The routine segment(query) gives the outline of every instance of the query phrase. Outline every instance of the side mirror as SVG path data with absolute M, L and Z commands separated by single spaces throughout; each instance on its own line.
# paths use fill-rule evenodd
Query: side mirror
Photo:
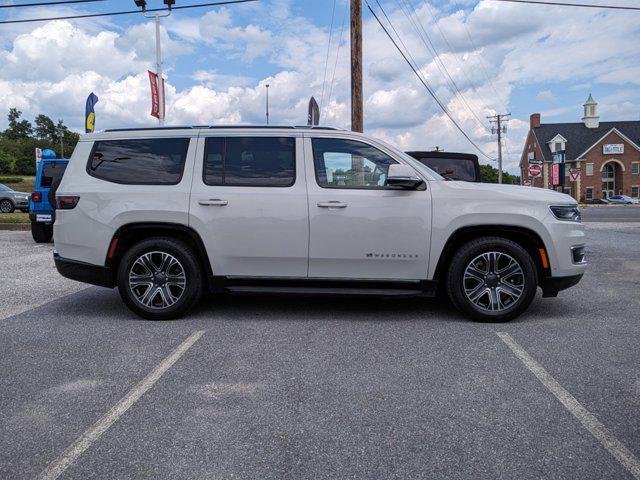
M 389 166 L 389 168 L 386 182 L 387 185 L 407 189 L 416 189 L 423 185 L 424 181 L 418 176 L 412 168 L 407 165 L 399 164 L 393 164 Z

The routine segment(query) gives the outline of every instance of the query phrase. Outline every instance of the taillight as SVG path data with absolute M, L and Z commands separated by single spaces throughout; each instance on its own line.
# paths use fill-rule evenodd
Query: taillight
M 38 203 L 42 201 L 42 197 L 41 192 L 35 191 L 31 193 L 31 198 L 34 203 Z
M 74 195 L 63 195 L 59 196 L 56 196 L 56 209 L 74 209 L 80 199 L 80 196 Z

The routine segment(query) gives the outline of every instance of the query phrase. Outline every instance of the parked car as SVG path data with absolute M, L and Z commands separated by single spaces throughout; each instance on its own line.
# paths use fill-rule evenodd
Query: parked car
M 609 203 L 614 204 L 636 204 L 640 203 L 640 199 L 630 197 L 626 195 L 613 195 L 608 197 L 608 199 Z
M 472 154 L 436 151 L 408 151 L 407 153 L 445 178 L 452 180 L 457 180 L 473 182 L 481 182 L 481 177 L 479 163 L 477 155 Z
M 473 318 L 486 321 L 508 321 L 525 311 L 540 286 L 546 298 L 578 283 L 585 270 L 585 235 L 578 206 L 572 197 L 554 191 L 516 186 L 448 181 L 407 154 L 372 137 L 353 132 L 319 127 L 169 127 L 152 129 L 117 129 L 80 137 L 56 196 L 58 210 L 54 229 L 56 269 L 66 277 L 111 288 L 117 286 L 125 305 L 145 319 L 171 319 L 184 314 L 197 303 L 204 291 L 239 293 L 284 293 L 392 296 L 433 296 L 442 285 L 457 308 Z
M 24 212 L 28 211 L 29 203 L 29 194 L 25 192 L 21 192 L 15 191 L 11 188 L 3 184 L 0 184 L 0 213 L 11 213 L 18 209 Z
M 31 224 L 32 238 L 38 243 L 47 243 L 52 240 L 53 232 L 53 226 L 56 214 L 55 195 L 57 189 L 63 176 L 68 163 L 68 159 L 57 159 L 54 151 L 50 150 L 43 150 L 41 160 L 37 167 L 35 184 L 29 205 L 29 216 Z
M 593 199 L 588 199 L 584 202 L 587 204 L 598 204 L 607 205 L 610 203 L 607 199 L 601 198 L 591 198 Z

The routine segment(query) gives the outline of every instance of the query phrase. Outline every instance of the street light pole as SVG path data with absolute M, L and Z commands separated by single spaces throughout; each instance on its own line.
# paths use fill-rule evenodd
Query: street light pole
M 266 89 L 266 124 L 269 125 L 269 84 L 267 84 L 265 85 Z
M 156 12 L 155 17 L 156 50 L 157 77 L 158 89 L 158 95 L 159 101 L 158 105 L 159 109 L 158 115 L 159 125 L 163 126 L 165 122 L 165 95 L 162 74 L 162 58 L 161 53 L 160 30 L 160 16 Z
M 159 125 L 163 126 L 165 122 L 165 94 L 162 73 L 162 61 L 160 35 L 160 18 L 167 17 L 171 14 L 171 7 L 175 4 L 175 0 L 164 0 L 164 4 L 167 5 L 168 9 L 167 13 L 163 15 L 156 13 L 153 15 L 147 15 L 146 10 L 146 0 L 134 0 L 136 6 L 142 9 L 142 12 L 145 18 L 155 18 L 156 50 L 156 65 L 157 69 L 156 73 L 158 97 L 158 117 Z

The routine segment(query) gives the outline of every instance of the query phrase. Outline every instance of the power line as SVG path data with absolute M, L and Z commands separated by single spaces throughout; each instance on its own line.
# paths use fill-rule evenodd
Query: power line
M 490 160 L 494 160 L 478 146 L 462 128 L 452 116 L 444 104 L 440 101 L 435 93 L 426 81 L 420 74 L 416 68 L 409 60 L 404 52 L 378 17 L 367 0 L 365 0 L 368 8 L 385 33 L 418 78 L 428 92 L 451 121 L 469 142 L 472 145 L 484 156 Z
M 334 0 L 333 3 L 330 28 L 330 33 L 327 47 L 327 51 L 325 61 L 323 80 L 322 87 L 320 107 L 320 111 L 322 111 L 324 96 L 325 87 L 327 75 L 327 70 L 330 52 L 331 43 L 332 39 L 333 31 L 333 26 L 335 14 L 335 11 L 337 0 Z
M 348 2 L 345 1 L 345 6 L 344 6 L 342 22 L 336 53 L 333 71 L 327 101 L 327 105 L 329 105 L 331 99 L 332 93 L 336 72 L 340 49 L 342 42 L 343 35 L 346 17 Z M 322 109 L 320 112 L 320 117 L 322 117 Z
M 21 23 L 40 22 L 58 20 L 77 19 L 120 15 L 133 14 L 140 14 L 142 10 L 132 10 L 130 11 L 126 11 L 103 13 L 77 15 L 73 16 L 67 16 L 31 19 L 9 20 L 0 21 L 0 24 L 10 24 Z M 231 4 L 245 3 L 258 1 L 260 0 L 227 0 L 196 5 L 174 6 L 171 10 L 198 8 Z M 153 9 L 146 9 L 146 12 L 152 12 L 169 11 L 169 8 L 157 8 Z
M 397 1 L 404 14 L 409 20 L 418 34 L 423 43 L 432 56 L 438 69 L 446 77 L 445 80 L 454 95 L 459 97 L 467 109 L 477 121 L 483 129 L 487 129 L 487 127 L 476 113 L 464 96 L 456 83 L 453 79 L 441 58 L 439 53 L 418 17 L 414 6 L 408 0 L 404 0 L 408 12 L 405 12 L 403 5 L 399 0 Z M 411 14 L 411 9 L 413 9 L 413 16 L 415 16 L 415 22 Z M 427 42 L 421 33 L 420 28 L 426 37 Z M 375 1 L 380 5 L 378 0 Z
M 433 21 L 436 26 L 449 50 L 456 61 L 469 84 L 475 93 L 480 96 L 477 89 L 474 85 L 475 82 L 471 80 L 461 60 L 453 53 L 454 49 L 445 34 L 438 21 L 431 5 L 425 0 L 422 1 L 429 13 Z M 481 61 L 481 67 L 496 96 L 496 99 L 503 104 L 506 111 L 506 107 L 504 104 L 499 98 L 500 97 L 495 87 L 491 78 L 488 74 L 484 66 Z M 462 22 L 471 42 L 473 49 L 477 51 L 477 47 L 473 47 L 473 43 L 468 29 L 466 23 Z
M 43 2 L 39 2 L 23 4 L 0 5 L 0 8 L 13 8 L 26 7 L 43 6 L 47 6 L 65 4 L 72 4 L 83 3 L 98 2 L 107 1 L 105 0 L 61 0 L 57 1 Z
M 568 3 L 547 1 L 529 0 L 495 0 L 493 1 L 509 2 L 513 3 L 536 4 L 542 5 L 563 6 L 579 7 L 592 8 L 611 9 L 626 10 L 631 10 L 640 11 L 640 7 L 621 6 L 611 5 L 582 4 L 580 3 Z

